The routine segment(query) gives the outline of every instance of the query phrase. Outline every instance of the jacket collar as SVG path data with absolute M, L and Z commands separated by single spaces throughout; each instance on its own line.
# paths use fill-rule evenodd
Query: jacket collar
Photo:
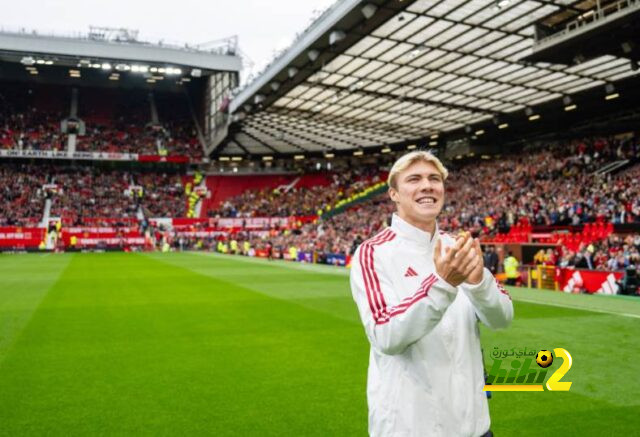
M 428 247 L 436 242 L 431 233 L 422 230 L 410 224 L 401 218 L 395 213 L 392 215 L 391 228 L 402 236 L 422 246 Z M 439 233 L 439 229 L 436 221 L 435 231 L 434 235 L 437 236 Z

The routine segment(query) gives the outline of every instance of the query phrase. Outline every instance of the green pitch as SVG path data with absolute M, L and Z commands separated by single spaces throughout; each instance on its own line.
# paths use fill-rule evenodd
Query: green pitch
M 365 436 L 367 423 L 365 392 L 368 346 L 351 299 L 346 269 L 193 253 L 171 254 L 120 254 L 0 255 L 0 435 L 115 435 Z M 495 435 L 635 435 L 640 424 L 640 299 L 599 296 L 580 296 L 534 290 L 513 290 L 516 318 L 510 330 L 502 332 L 481 331 L 486 358 L 494 347 L 566 348 L 573 356 L 573 367 L 564 379 L 574 382 L 570 392 L 494 393 L 490 405 Z

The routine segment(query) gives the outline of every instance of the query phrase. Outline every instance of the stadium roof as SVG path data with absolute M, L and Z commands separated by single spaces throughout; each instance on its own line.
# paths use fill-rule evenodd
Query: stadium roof
M 46 65 L 68 66 L 75 67 L 80 59 L 91 63 L 106 61 L 126 67 L 141 64 L 180 66 L 189 71 L 198 70 L 196 76 L 205 75 L 210 71 L 240 71 L 242 67 L 241 58 L 235 54 L 235 42 L 223 40 L 217 41 L 215 46 L 194 46 L 163 43 L 153 43 L 137 40 L 137 32 L 124 29 L 113 29 L 120 32 L 112 32 L 107 28 L 94 28 L 89 34 L 75 34 L 71 36 L 48 35 L 21 31 L 0 31 L 0 60 L 7 62 L 24 63 L 37 58 L 51 63 Z
M 529 64 L 520 60 L 531 53 L 534 42 L 533 24 L 564 10 L 572 9 L 573 0 L 527 0 L 523 1 L 495 0 L 467 0 L 369 1 L 345 0 L 336 3 L 305 31 L 289 49 L 272 62 L 258 78 L 241 90 L 232 103 L 231 110 L 236 116 L 228 135 L 216 150 L 215 154 L 281 154 L 347 150 L 433 139 L 443 134 L 489 120 L 499 121 L 505 115 L 635 75 L 627 59 L 603 56 L 575 65 Z

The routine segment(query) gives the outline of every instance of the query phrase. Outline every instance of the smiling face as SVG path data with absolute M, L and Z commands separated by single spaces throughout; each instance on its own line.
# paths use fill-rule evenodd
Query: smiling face
M 423 230 L 431 233 L 435 232 L 435 221 L 443 207 L 444 199 L 444 178 L 432 162 L 419 160 L 409 166 L 398 174 L 395 182 L 396 188 L 390 187 L 389 194 L 392 200 L 396 203 L 398 216 L 407 222 Z

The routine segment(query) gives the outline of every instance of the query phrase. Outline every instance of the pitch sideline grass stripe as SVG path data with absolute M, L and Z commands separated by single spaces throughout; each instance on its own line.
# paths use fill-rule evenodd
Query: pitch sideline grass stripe
M 270 261 L 263 259 L 240 256 L 233 256 L 220 254 L 212 252 L 197 252 L 189 251 L 188 254 L 236 261 L 262 265 L 272 265 L 283 268 L 307 271 L 315 273 L 322 273 L 348 276 L 350 271 L 342 267 L 326 266 L 322 265 L 310 264 L 293 263 L 289 261 L 277 260 Z M 531 291 L 524 289 L 515 289 L 508 287 L 514 300 L 529 303 L 593 312 L 635 318 L 640 318 L 640 314 L 630 313 L 628 312 L 595 308 L 591 306 L 572 305 L 566 303 L 552 302 L 536 299 L 531 299 L 513 294 L 529 293 Z M 603 296 L 591 296 L 595 298 L 602 298 Z M 605 296 L 610 298 L 617 298 L 614 296 Z M 640 303 L 640 298 L 637 302 Z
M 568 294 L 549 290 L 534 289 L 511 287 L 507 287 L 513 299 L 519 301 L 536 304 L 566 308 L 620 316 L 634 318 L 640 318 L 640 305 L 633 307 L 627 299 L 621 300 L 615 299 L 615 296 L 583 295 Z M 571 300 L 581 303 L 576 305 L 569 302 Z M 639 312 L 628 312 L 632 308 Z M 635 304 L 640 304 L 639 298 Z M 602 308 L 603 305 L 610 308 Z
M 600 298 L 607 299 L 611 299 L 628 300 L 634 302 L 638 302 L 639 300 L 637 296 L 627 295 L 620 295 L 600 294 L 599 294 L 594 295 Z
M 156 262 L 178 267 L 231 284 L 241 286 L 247 289 L 274 299 L 287 301 L 311 311 L 323 313 L 328 316 L 359 325 L 360 323 L 356 307 L 352 302 L 350 294 L 346 293 L 345 283 L 341 273 L 339 278 L 335 275 L 319 275 L 316 270 L 307 269 L 303 271 L 293 268 L 282 270 L 277 269 L 283 262 L 276 265 L 268 261 L 263 263 L 244 258 L 225 256 L 205 257 L 201 256 L 196 260 L 193 253 L 182 252 L 169 254 L 144 254 Z M 243 272 L 254 267 L 260 271 L 257 275 L 263 274 L 271 278 L 265 282 L 256 279 L 256 273 L 249 273 L 249 279 L 242 277 L 229 277 L 224 274 L 224 268 L 237 269 L 239 266 Z M 291 276 L 296 276 L 300 282 L 308 275 L 312 279 L 311 286 L 306 288 L 305 293 L 301 294 L 299 284 L 288 290 Z M 347 306 L 341 305 L 332 305 L 336 298 L 348 303 Z M 331 292 L 324 290 L 327 281 L 334 285 Z M 318 281 L 322 281 L 323 285 L 318 285 Z
M 45 300 L 48 294 L 62 278 L 65 271 L 69 268 L 73 254 L 56 254 L 55 258 L 47 258 L 50 253 L 36 255 L 30 254 L 25 255 L 5 254 L 2 258 L 12 257 L 10 261 L 12 265 L 4 265 L 0 270 L 0 284 L 4 290 L 0 290 L 0 331 L 0 365 L 3 362 Z M 1 278 L 8 266 L 13 274 L 20 274 L 21 269 L 28 268 L 29 277 L 18 281 L 20 290 L 6 289 L 8 280 Z M 29 263 L 20 263 L 24 256 L 30 256 Z M 33 289 L 34 284 L 43 287 L 38 290 Z
M 620 316 L 627 317 L 636 318 L 640 318 L 640 314 L 624 313 L 620 312 L 597 309 L 586 307 L 569 305 L 556 303 L 546 302 L 542 302 L 538 300 L 533 299 L 526 299 L 519 297 L 513 299 L 516 299 L 514 300 L 530 303 L 538 304 L 542 305 L 559 307 L 571 309 L 587 311 Z
M 270 265 L 288 269 L 307 271 L 311 273 L 319 273 L 348 276 L 350 271 L 342 267 L 319 264 L 305 263 L 300 263 L 282 260 L 269 260 L 260 258 L 241 256 L 229 255 L 225 255 L 213 252 L 185 251 L 186 254 L 213 258 L 217 258 L 260 265 Z

